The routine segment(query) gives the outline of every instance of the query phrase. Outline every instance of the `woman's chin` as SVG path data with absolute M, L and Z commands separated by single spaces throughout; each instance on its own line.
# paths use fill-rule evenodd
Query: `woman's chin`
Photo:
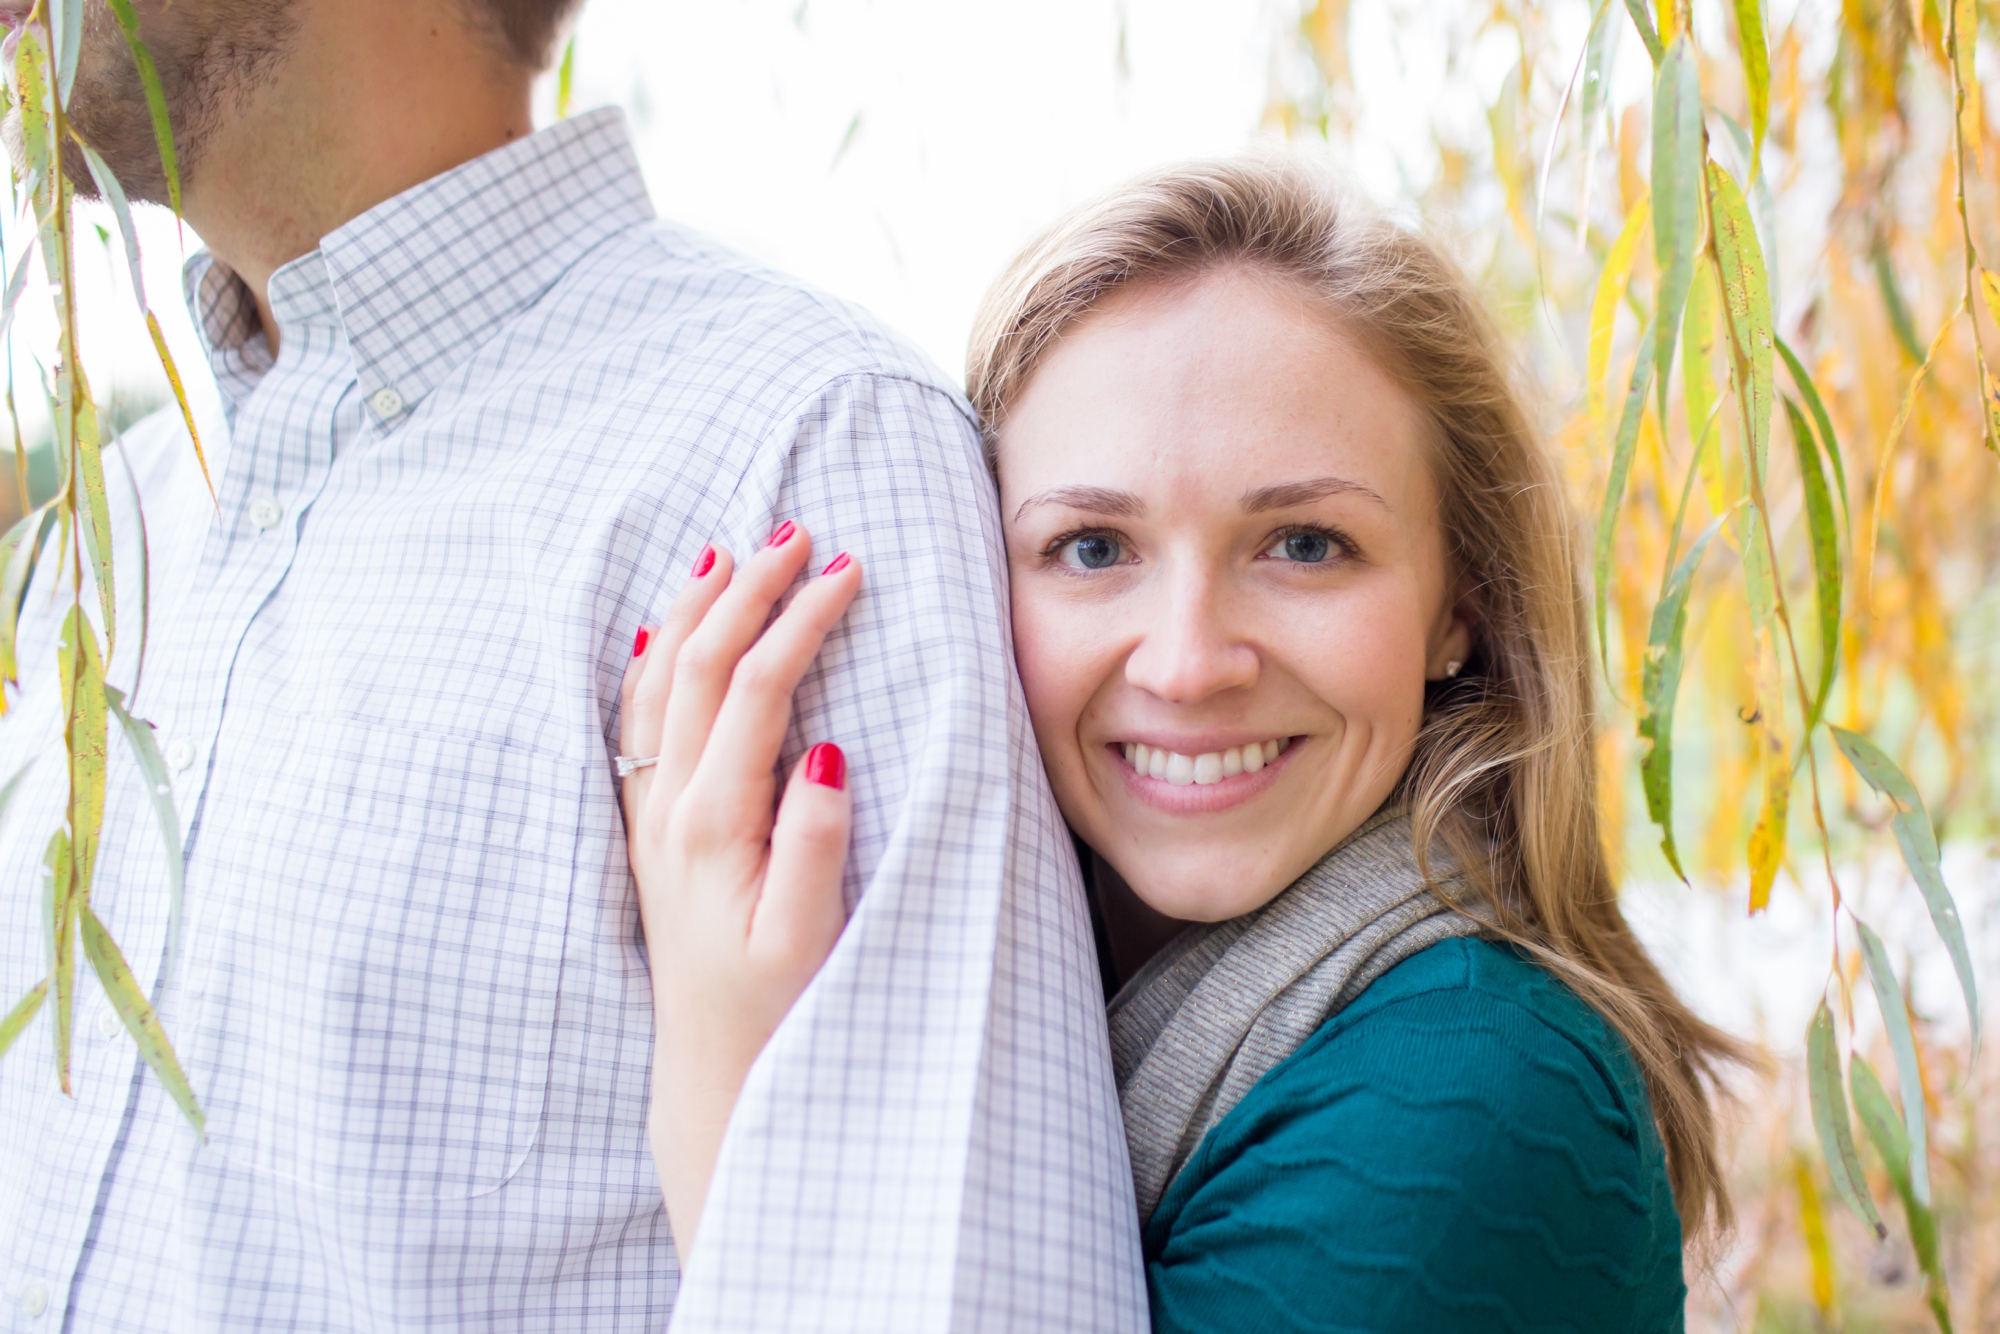
M 1278 870 L 1261 871 L 1262 854 L 1256 848 L 1244 848 L 1241 856 L 1232 857 L 1212 844 L 1180 848 L 1165 843 L 1151 848 L 1118 869 L 1134 892 L 1151 909 L 1174 919 L 1191 922 L 1220 922 L 1251 912 L 1267 904 L 1290 883 L 1291 877 Z

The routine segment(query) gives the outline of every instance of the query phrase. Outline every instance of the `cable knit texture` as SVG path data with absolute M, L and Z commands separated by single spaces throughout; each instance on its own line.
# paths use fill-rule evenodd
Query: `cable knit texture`
M 1387 972 L 1259 1082 L 1204 1138 L 1146 1226 L 1144 1240 L 1155 1332 L 1370 1332 L 1573 1331 L 1577 1334 L 1655 1334 L 1684 1328 L 1680 1225 L 1642 1078 L 1625 1045 L 1575 994 L 1511 949 L 1475 939 L 1455 939 L 1428 948 Z

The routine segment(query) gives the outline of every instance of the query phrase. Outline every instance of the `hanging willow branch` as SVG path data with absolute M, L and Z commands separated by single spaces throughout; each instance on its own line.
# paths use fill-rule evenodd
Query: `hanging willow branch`
M 105 806 L 109 728 L 115 719 L 147 779 L 163 835 L 177 929 L 183 854 L 169 785 L 148 723 L 130 713 L 121 692 L 106 683 L 107 666 L 120 650 L 120 603 L 102 425 L 77 342 L 74 175 L 88 175 L 114 214 L 129 264 L 135 298 L 186 425 L 205 479 L 207 467 L 180 375 L 145 295 L 138 243 L 124 189 L 100 156 L 78 135 L 67 114 L 83 36 L 84 0 L 41 0 L 19 32 L 7 86 L 21 123 L 22 153 L 13 177 L 17 199 L 32 211 L 37 233 L 6 287 L 0 325 L 4 335 L 25 292 L 29 260 L 38 250 L 55 307 L 58 328 L 50 406 L 60 478 L 54 497 L 25 515 L 0 542 L 0 711 L 6 711 L 5 688 L 18 686 L 17 623 L 26 590 L 40 568 L 71 604 L 62 619 L 57 652 L 68 799 L 62 824 L 48 836 L 43 876 L 49 971 L 0 1021 L 1 1055 L 51 1001 L 56 1080 L 69 1094 L 79 952 L 143 1056 L 198 1133 L 205 1117 L 154 1008 L 90 901 Z M 173 208 L 180 211 L 180 182 L 165 99 L 130 0 L 108 0 L 140 75 Z M 139 639 L 126 647 L 142 663 L 145 650 L 144 573 L 139 581 Z M 26 776 L 23 770 L 0 787 L 0 813 Z M 25 505 L 25 459 L 17 420 L 13 437 Z

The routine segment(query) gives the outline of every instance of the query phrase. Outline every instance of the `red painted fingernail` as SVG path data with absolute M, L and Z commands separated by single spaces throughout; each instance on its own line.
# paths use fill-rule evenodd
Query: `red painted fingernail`
M 822 571 L 822 575 L 830 575 L 845 569 L 851 562 L 849 554 L 844 552 L 835 557 Z
M 839 791 L 845 787 L 846 765 L 844 754 L 838 746 L 829 742 L 823 742 L 812 747 L 808 754 L 806 764 L 806 777 L 813 782 Z
M 786 520 L 771 536 L 766 546 L 773 547 L 784 544 L 796 531 L 794 523 Z
M 650 637 L 650 630 L 642 625 L 637 631 L 634 642 L 632 656 L 636 657 L 643 654 L 648 644 Z
M 694 578 L 700 578 L 708 574 L 715 564 L 716 554 L 712 545 L 705 545 L 695 562 L 692 573 Z

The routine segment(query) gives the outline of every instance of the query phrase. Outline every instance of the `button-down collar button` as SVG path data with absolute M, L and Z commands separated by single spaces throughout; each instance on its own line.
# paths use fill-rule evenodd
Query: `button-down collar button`
M 369 404 L 378 417 L 386 420 L 395 416 L 402 411 L 404 405 L 402 397 L 394 388 L 384 387 L 370 396 Z
M 261 496 L 254 499 L 248 507 L 248 515 L 254 525 L 261 530 L 269 530 L 278 524 L 283 514 L 282 507 L 273 497 Z
M 169 765 L 176 770 L 185 770 L 191 766 L 195 757 L 195 747 L 192 741 L 186 738 L 178 738 L 169 743 L 164 752 L 164 757 Z
M 31 1319 L 38 1317 L 46 1311 L 49 1303 L 49 1293 L 46 1285 L 37 1280 L 27 1284 L 21 1291 L 19 1299 L 19 1307 L 23 1315 Z
M 106 1039 L 114 1038 L 121 1029 L 121 1021 L 116 1012 L 108 1003 L 99 1009 L 96 1020 L 96 1027 L 99 1034 Z

